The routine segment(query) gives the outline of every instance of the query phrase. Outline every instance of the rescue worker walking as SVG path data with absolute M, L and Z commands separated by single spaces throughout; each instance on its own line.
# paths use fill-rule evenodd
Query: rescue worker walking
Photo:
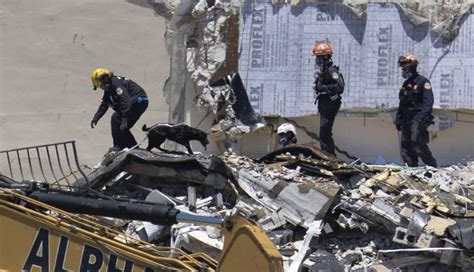
M 315 101 L 318 105 L 318 109 L 320 116 L 320 143 L 321 149 L 331 154 L 335 155 L 335 147 L 332 135 L 332 130 L 335 118 L 341 106 L 341 95 L 343 92 L 345 83 L 342 75 L 339 70 L 339 67 L 334 65 L 332 59 L 333 50 L 328 42 L 317 42 L 313 48 L 313 53 L 316 58 L 316 64 L 320 67 L 315 80 L 313 86 L 317 96 Z
M 410 53 L 400 57 L 398 63 L 402 70 L 402 76 L 405 80 L 399 92 L 399 105 L 395 121 L 395 125 L 398 131 L 401 131 L 401 152 L 403 161 L 410 167 L 414 167 L 418 166 L 418 157 L 420 157 L 425 164 L 430 166 L 437 167 L 437 163 L 432 154 L 428 146 L 429 139 L 427 128 L 432 123 L 433 117 L 431 114 L 434 101 L 432 87 L 430 81 L 417 73 L 418 60 Z
M 148 106 L 148 98 L 146 92 L 135 82 L 127 78 L 115 75 L 105 68 L 97 68 L 91 72 L 91 78 L 94 90 L 101 88 L 104 92 L 101 103 L 90 124 L 91 128 L 95 127 L 100 119 L 111 106 L 114 112 L 111 118 L 111 129 L 113 140 L 113 150 L 119 150 L 126 148 L 130 148 L 136 145 L 137 143 L 130 130 L 138 120 L 140 116 L 144 113 Z

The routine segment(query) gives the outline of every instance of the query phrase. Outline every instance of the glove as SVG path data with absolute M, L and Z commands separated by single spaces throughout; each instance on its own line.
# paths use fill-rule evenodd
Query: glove
M 94 119 L 93 119 L 90 124 L 91 128 L 93 129 L 97 124 L 98 120 Z

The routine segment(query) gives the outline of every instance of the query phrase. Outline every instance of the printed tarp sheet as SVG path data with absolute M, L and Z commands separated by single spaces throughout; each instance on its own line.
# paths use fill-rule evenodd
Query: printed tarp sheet
M 428 23 L 415 27 L 405 16 L 396 4 L 388 3 L 369 3 L 366 15 L 359 17 L 348 8 L 341 4 L 322 4 L 300 3 L 297 7 L 283 4 L 273 6 L 269 0 L 248 1 L 242 6 L 241 21 L 241 36 L 239 69 L 253 107 L 259 113 L 265 115 L 280 115 L 288 117 L 301 116 L 316 113 L 315 98 L 312 86 L 317 67 L 311 51 L 315 41 L 330 40 L 334 51 L 333 60 L 340 68 L 346 83 L 346 87 L 343 96 L 342 109 L 390 109 L 398 107 L 398 91 L 403 81 L 397 62 L 400 55 L 412 52 L 420 61 L 419 72 L 431 80 L 435 97 L 435 108 L 458 109 L 474 109 L 474 40 L 472 35 L 474 23 L 473 9 L 463 17 L 458 36 L 451 42 L 444 41 L 438 34 L 430 31 Z

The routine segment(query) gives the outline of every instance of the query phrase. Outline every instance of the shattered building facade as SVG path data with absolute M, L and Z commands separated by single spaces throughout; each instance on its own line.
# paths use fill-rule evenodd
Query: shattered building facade
M 168 48 L 171 60 L 171 75 L 165 87 L 165 94 L 170 105 L 170 122 L 177 123 L 183 122 L 205 129 L 212 126 L 213 138 L 216 144 L 211 150 L 220 153 L 230 146 L 238 153 L 256 157 L 276 149 L 273 130 L 282 122 L 292 122 L 297 128 L 300 142 L 318 141 L 318 118 L 311 86 L 315 70 L 310 48 L 317 40 L 329 40 L 334 48 L 334 62 L 340 66 L 346 82 L 346 89 L 342 97 L 342 108 L 335 122 L 334 131 L 338 154 L 345 159 L 358 158 L 368 162 L 400 162 L 399 145 L 400 137 L 393 125 L 394 111 L 398 105 L 398 90 L 402 81 L 396 61 L 400 55 L 410 52 L 419 57 L 421 73 L 430 78 L 434 87 L 435 101 L 434 110 L 435 124 L 429 127 L 431 147 L 435 156 L 442 165 L 468 160 L 474 151 L 470 135 L 474 132 L 474 100 L 471 94 L 474 86 L 470 76 L 474 63 L 472 51 L 472 1 L 458 1 L 438 3 L 440 1 L 343 1 L 337 4 L 326 1 L 291 2 L 273 1 L 243 1 L 217 2 L 201 1 L 195 5 L 185 1 L 179 3 L 155 1 L 155 10 L 169 9 L 177 12 L 169 14 L 169 27 L 167 31 Z M 231 82 L 237 72 L 241 87 L 234 88 Z M 271 125 L 274 129 L 261 130 L 260 123 Z M 242 88 L 246 94 L 240 95 Z
M 165 95 L 170 106 L 170 123 L 184 123 L 203 129 L 209 128 L 213 145 L 208 152 L 220 154 L 234 174 L 233 182 L 240 194 L 232 210 L 257 221 L 270 237 L 284 257 L 286 271 L 367 271 L 384 271 L 417 269 L 435 271 L 470 271 L 472 264 L 472 167 L 471 156 L 474 152 L 472 141 L 474 114 L 473 83 L 469 77 L 474 65 L 472 42 L 472 1 L 445 3 L 434 1 L 344 1 L 336 4 L 325 1 L 242 1 L 188 1 L 174 2 L 154 1 L 155 11 L 172 10 L 166 15 L 170 24 L 166 34 L 171 63 L 171 75 L 165 86 Z M 466 163 L 438 169 L 411 169 L 395 166 L 382 167 L 342 162 L 357 160 L 379 164 L 399 162 L 399 136 L 393 126 L 394 110 L 398 105 L 397 92 L 402 81 L 396 63 L 397 57 L 407 52 L 420 56 L 422 73 L 428 75 L 435 87 L 435 124 L 429 128 L 432 149 L 441 164 Z M 338 115 L 334 131 L 338 153 L 342 160 L 332 160 L 310 145 L 278 149 L 275 128 L 283 122 L 290 122 L 297 128 L 300 141 L 318 143 L 316 110 L 311 86 L 315 69 L 310 51 L 312 44 L 319 40 L 329 40 L 335 48 L 335 63 L 341 66 L 348 87 L 343 96 L 343 109 Z M 222 247 L 221 234 L 213 228 L 190 229 L 177 230 L 176 244 L 193 251 L 205 248 L 213 256 L 218 256 Z
M 420 56 L 422 73 L 428 74 L 435 87 L 436 123 L 430 129 L 433 150 L 442 164 L 469 161 L 474 149 L 472 144 L 474 99 L 471 94 L 474 87 L 469 75 L 474 65 L 472 50 L 472 2 L 444 3 L 443 8 L 433 1 L 382 2 L 346 1 L 336 4 L 325 1 L 292 2 L 274 1 L 208 1 L 171 3 L 155 1 L 155 11 L 167 6 L 176 12 L 169 14 L 168 42 L 172 71 L 164 90 L 170 105 L 170 123 L 184 122 L 204 129 L 211 127 L 210 136 L 215 145 L 208 151 L 223 155 L 223 159 L 232 170 L 239 197 L 232 210 L 257 221 L 270 237 L 285 258 L 287 271 L 363 271 L 368 268 L 374 271 L 428 269 L 432 271 L 469 270 L 473 260 L 469 252 L 473 231 L 470 211 L 472 202 L 472 163 L 430 170 L 348 164 L 332 159 L 310 146 L 303 146 L 279 149 L 274 131 L 280 123 L 289 122 L 296 126 L 300 142 L 314 142 L 318 140 L 316 114 L 311 86 L 314 70 L 310 47 L 316 40 L 330 40 L 335 47 L 335 62 L 342 67 L 348 87 L 343 96 L 343 110 L 338 116 L 335 128 L 335 137 L 342 159 L 352 161 L 356 159 L 381 164 L 399 161 L 397 133 L 393 127 L 393 110 L 397 105 L 397 91 L 402 81 L 395 62 L 406 50 Z M 214 257 L 219 254 L 222 243 L 216 231 L 208 228 L 194 231 L 184 228 L 180 244 L 189 250 L 206 248 Z
M 455 44 L 462 31 L 470 32 L 472 13 L 469 2 L 454 3 L 461 12 L 452 17 L 443 17 L 444 11 L 426 13 L 426 1 L 389 3 L 346 1 L 328 9 L 328 3 L 323 1 L 286 3 L 262 1 L 258 6 L 259 14 L 254 12 L 254 2 L 183 1 L 153 2 L 156 14 L 168 18 L 167 45 L 171 59 L 171 75 L 166 84 L 165 91 L 170 108 L 170 123 L 186 123 L 209 131 L 214 146 L 204 154 L 184 155 L 157 153 L 137 148 L 108 153 L 96 167 L 84 168 L 78 163 L 75 145 L 73 151 L 64 145 L 63 163 L 66 157 L 69 170 L 61 166 L 62 144 L 48 145 L 0 152 L 7 157 L 9 167 L 0 169 L 0 186 L 31 189 L 36 181 L 47 181 L 41 160 L 29 158 L 43 148 L 51 168 L 53 185 L 66 182 L 76 195 L 92 192 L 102 199 L 119 199 L 127 202 L 165 205 L 187 215 L 202 215 L 223 218 L 233 213 L 254 220 L 266 233 L 283 257 L 285 271 L 471 271 L 474 264 L 474 164 L 467 155 L 473 154 L 471 116 L 473 107 L 472 86 L 468 74 L 473 64 L 472 54 L 468 54 L 452 76 L 461 78 L 468 90 L 459 93 L 459 104 L 448 104 L 445 110 L 438 109 L 438 122 L 431 134 L 435 151 L 443 164 L 452 161 L 458 162 L 448 167 L 432 168 L 412 168 L 386 163 L 396 160 L 398 150 L 396 135 L 386 135 L 393 128 L 391 112 L 393 95 L 390 90 L 398 86 L 399 80 L 395 75 L 386 87 L 386 95 L 378 96 L 369 88 L 358 94 L 359 83 L 351 81 L 361 69 L 348 70 L 349 89 L 344 98 L 347 102 L 336 123 L 336 140 L 341 149 L 339 159 L 328 156 L 312 143 L 278 148 L 273 128 L 283 121 L 293 123 L 297 128 L 301 143 L 318 140 L 313 108 L 308 110 L 303 106 L 287 106 L 284 90 L 269 93 L 275 97 L 266 97 L 252 85 L 259 79 L 261 88 L 268 88 L 269 81 L 288 77 L 301 83 L 297 89 L 295 83 L 274 85 L 292 91 L 299 89 L 302 104 L 311 90 L 306 90 L 312 65 L 308 45 L 314 41 L 312 29 L 308 32 L 308 41 L 299 39 L 300 55 L 283 65 L 309 66 L 294 75 L 283 70 L 262 71 L 271 78 L 258 78 L 258 71 L 251 71 L 253 53 L 245 55 L 247 20 L 261 26 L 250 27 L 250 33 L 262 39 L 263 18 L 310 16 L 315 11 L 326 23 L 329 18 L 341 18 L 340 11 L 351 14 L 343 20 L 335 19 L 340 31 L 347 31 L 345 20 L 355 20 L 357 25 L 369 23 L 370 14 L 377 14 L 382 8 L 406 16 L 415 38 L 421 26 L 448 45 Z M 98 217 L 97 221 L 143 241 L 219 258 L 224 246 L 223 228 L 171 221 L 163 224 L 126 218 Z M 338 61 L 345 65 L 353 62 L 371 67 L 362 60 L 373 52 L 365 48 L 362 56 L 340 55 Z M 367 35 L 375 40 L 377 32 L 356 32 L 356 43 L 364 47 Z M 15 184 L 14 171 L 21 172 L 21 184 Z M 71 169 L 69 154 L 73 153 L 77 169 Z M 436 71 L 436 66 L 428 58 L 424 64 Z M 279 28 L 265 33 L 290 31 Z M 43 176 L 32 174 L 39 167 Z M 396 58 L 400 52 L 395 50 L 390 56 Z M 10 161 L 9 152 L 18 157 Z M 426 22 L 426 16 L 437 15 Z M 283 50 L 285 45 L 274 45 Z M 264 53 L 254 53 L 263 58 Z M 76 179 L 71 185 L 68 179 Z
M 1 161 L 0 190 L 7 188 L 19 190 L 30 197 L 75 213 L 100 215 L 100 210 L 115 202 L 120 204 L 119 213 L 107 208 L 108 215 L 95 217 L 97 222 L 140 240 L 197 254 L 204 253 L 217 260 L 222 256 L 226 236 L 222 234 L 226 227 L 220 225 L 226 217 L 237 215 L 254 220 L 276 247 L 283 259 L 284 271 L 472 271 L 474 240 L 474 162 L 441 168 L 413 168 L 396 165 L 377 166 L 360 163 L 347 163 L 326 154 L 311 144 L 281 148 L 256 159 L 233 154 L 215 155 L 185 155 L 156 153 L 141 149 L 134 149 L 108 153 L 98 165 L 92 168 L 83 168 L 75 160 L 76 169 L 69 174 L 60 166 L 77 156 L 59 148 L 58 157 L 46 155 L 48 149 L 74 144 L 69 142 L 0 152 Z M 6 170 L 4 157 L 27 154 L 34 155 L 39 148 L 44 160 L 29 156 L 22 166 L 15 159 Z M 133 204 L 149 207 L 137 218 L 132 218 Z M 79 196 L 82 202 L 67 202 L 70 198 Z M 195 221 L 199 216 L 206 217 L 207 223 Z M 152 217 L 151 211 L 166 210 Z M 53 176 L 45 176 L 45 171 L 52 171 Z M 58 170 L 66 176 L 57 176 Z M 85 202 L 88 208 L 84 209 L 81 204 Z M 48 163 L 44 158 L 52 158 Z

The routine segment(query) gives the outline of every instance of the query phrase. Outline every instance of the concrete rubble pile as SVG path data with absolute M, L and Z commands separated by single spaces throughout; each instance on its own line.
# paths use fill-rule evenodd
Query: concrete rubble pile
M 298 145 L 277 150 L 257 160 L 229 153 L 220 157 L 209 155 L 158 155 L 142 150 L 134 150 L 108 158 L 92 173 L 89 179 L 93 188 L 104 194 L 172 205 L 185 212 L 224 217 L 228 214 L 240 214 L 257 222 L 266 232 L 285 258 L 285 271 L 390 271 L 397 269 L 405 271 L 468 271 L 473 268 L 474 180 L 474 162 L 442 168 L 410 168 L 393 165 L 378 166 L 353 163 L 348 164 L 327 155 L 311 145 Z M 170 107 L 170 123 L 185 122 L 185 93 L 191 84 L 195 94 L 194 104 L 215 117 L 212 131 L 222 131 L 231 139 L 259 127 L 260 119 L 253 111 L 238 73 L 239 43 L 239 8 L 243 1 L 183 1 L 152 0 L 156 13 L 168 20 L 166 40 L 171 66 L 170 77 L 165 85 L 165 96 Z M 137 221 L 127 222 L 109 222 L 144 240 L 158 244 L 179 247 L 191 252 L 204 252 L 217 259 L 223 247 L 223 233 L 219 228 L 180 223 L 170 228 Z M 447 39 L 453 39 L 458 31 L 462 16 L 469 11 L 471 1 L 461 1 L 440 8 L 436 1 L 395 1 L 414 25 L 429 23 L 431 29 Z M 359 16 L 366 16 L 367 1 L 341 1 Z M 290 3 L 297 6 L 300 1 L 295 0 Z M 319 4 L 329 1 L 313 1 Z M 274 0 L 275 5 L 283 1 Z
M 106 195 L 117 196 L 174 206 L 184 212 L 223 217 L 229 214 L 238 214 L 254 220 L 264 229 L 284 257 L 287 271 L 379 271 L 390 271 L 395 268 L 404 271 L 469 271 L 474 263 L 473 255 L 474 241 L 474 162 L 442 168 L 411 168 L 394 165 L 384 165 L 348 164 L 327 155 L 312 145 L 297 145 L 280 149 L 257 160 L 229 153 L 219 157 L 211 155 L 196 155 L 156 154 L 143 150 L 133 150 L 109 157 L 89 175 L 92 186 Z M 204 252 L 218 259 L 223 246 L 223 237 L 221 228 L 180 223 L 171 227 L 160 226 L 145 222 L 114 221 L 108 223 L 141 239 L 161 245 L 170 245 L 194 252 Z

